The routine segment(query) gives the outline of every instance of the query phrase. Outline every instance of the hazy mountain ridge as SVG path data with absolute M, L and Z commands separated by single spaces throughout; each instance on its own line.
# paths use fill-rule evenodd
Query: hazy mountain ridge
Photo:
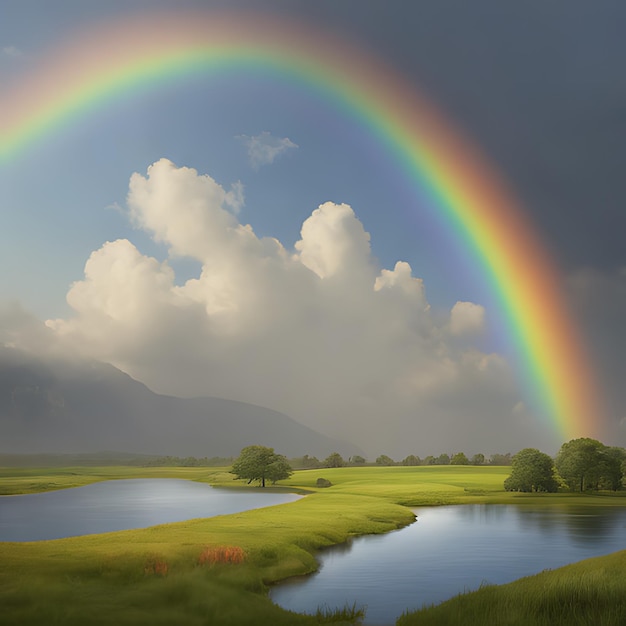
M 132 451 L 137 453 L 188 456 L 236 456 L 244 445 L 259 444 L 274 447 L 278 453 L 293 457 L 305 454 L 324 456 L 336 450 L 345 455 L 361 453 L 355 446 L 325 436 L 274 410 L 241 402 L 212 397 L 194 398 L 180 398 L 153 393 L 148 387 L 108 364 L 83 361 L 43 360 L 14 349 L 3 347 L 0 352 L 0 452 L 95 452 L 103 449 Z

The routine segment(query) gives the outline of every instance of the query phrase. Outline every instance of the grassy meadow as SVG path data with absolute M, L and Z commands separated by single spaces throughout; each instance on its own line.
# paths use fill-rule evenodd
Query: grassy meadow
M 289 480 L 281 481 L 276 488 L 309 493 L 307 497 L 292 503 L 237 514 L 188 521 L 135 530 L 40 542 L 0 544 L 0 624 L 159 624 L 288 625 L 328 623 L 351 623 L 351 611 L 321 612 L 316 615 L 295 615 L 276 606 L 267 598 L 267 586 L 286 577 L 311 573 L 317 568 L 315 553 L 323 547 L 344 542 L 357 535 L 387 532 L 413 522 L 414 516 L 407 506 L 477 503 L 557 503 L 574 497 L 578 503 L 626 505 L 623 497 L 606 495 L 522 494 L 504 492 L 502 485 L 510 470 L 506 467 L 436 466 L 404 467 L 368 467 L 298 470 Z M 616 624 L 625 624 L 626 575 L 626 555 L 620 554 L 594 559 L 499 587 L 488 587 L 425 610 L 401 617 L 398 624 Z M 222 468 L 192 467 L 78 467 L 70 468 L 0 468 L 0 494 L 28 493 L 78 486 L 102 480 L 145 477 L 185 478 L 224 487 L 247 487 Z M 333 482 L 331 487 L 319 489 L 314 486 L 320 476 Z M 581 621 L 593 613 L 607 617 L 605 621 Z

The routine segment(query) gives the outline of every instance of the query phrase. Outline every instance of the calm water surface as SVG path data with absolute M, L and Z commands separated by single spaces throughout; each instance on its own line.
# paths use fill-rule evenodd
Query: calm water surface
M 176 479 L 125 479 L 96 483 L 82 487 L 43 493 L 0 497 L 0 541 L 33 541 L 146 527 L 154 525 L 239 512 L 293 501 L 301 497 L 295 494 L 263 492 L 252 492 L 214 488 L 206 484 Z
M 404 610 L 420 608 L 424 604 L 438 603 L 466 590 L 474 590 L 484 583 L 500 584 L 576 561 L 626 548 L 626 509 L 618 507 L 535 507 L 506 505 L 463 505 L 459 506 L 414 509 L 419 521 L 403 529 L 384 535 L 357 538 L 347 545 L 326 550 L 320 557 L 321 569 L 314 575 L 278 585 L 271 592 L 272 601 L 290 610 L 313 613 L 318 606 L 341 607 L 356 601 L 357 606 L 368 605 L 365 624 L 392 624 Z

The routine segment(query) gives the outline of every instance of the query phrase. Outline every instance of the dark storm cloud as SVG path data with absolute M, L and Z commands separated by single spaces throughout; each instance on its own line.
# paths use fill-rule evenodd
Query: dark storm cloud
M 626 231 L 626 211 L 621 210 L 626 187 L 623 165 L 626 161 L 626 83 L 623 72 L 626 47 L 623 26 L 626 21 L 626 3 L 614 1 L 589 1 L 503 3 L 499 0 L 451 0 L 408 3 L 396 0 L 389 1 L 292 3 L 290 7 L 362 43 L 390 61 L 451 117 L 504 176 L 537 226 L 558 261 L 566 270 L 590 266 L 615 269 L 626 262 L 621 233 Z M 286 6 L 275 1 L 276 8 Z

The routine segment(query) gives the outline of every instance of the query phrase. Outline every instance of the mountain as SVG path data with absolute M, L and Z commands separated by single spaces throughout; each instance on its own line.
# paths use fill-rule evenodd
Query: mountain
M 244 446 L 254 444 L 272 446 L 277 452 L 293 458 L 307 454 L 323 458 L 335 450 L 346 456 L 362 453 L 356 446 L 323 435 L 274 410 L 241 402 L 212 397 L 182 398 L 156 394 L 147 387 L 111 365 L 98 362 L 42 359 L 11 348 L 0 347 L 0 452 L 11 453 L 54 452 L 92 452 L 106 449 L 179 456 L 236 456 Z

